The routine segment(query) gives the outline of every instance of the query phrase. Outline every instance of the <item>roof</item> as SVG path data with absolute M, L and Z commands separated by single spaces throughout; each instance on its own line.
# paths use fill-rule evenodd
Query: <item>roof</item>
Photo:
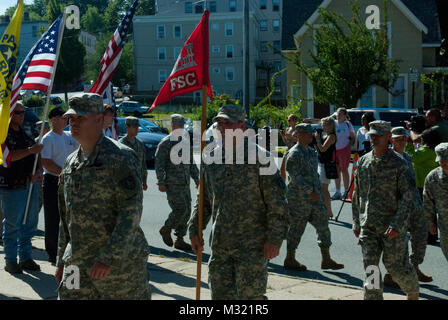
M 300 29 L 304 25 L 307 20 L 311 18 L 316 11 L 319 5 L 330 2 L 327 0 L 283 0 L 283 7 L 282 34 L 282 50 L 295 50 L 296 48 L 294 40 L 294 36 Z M 423 43 L 441 43 L 441 37 L 436 0 L 400 0 L 409 10 L 411 15 L 414 15 L 419 20 L 414 22 L 420 29 L 424 25 L 428 32 L 424 34 Z

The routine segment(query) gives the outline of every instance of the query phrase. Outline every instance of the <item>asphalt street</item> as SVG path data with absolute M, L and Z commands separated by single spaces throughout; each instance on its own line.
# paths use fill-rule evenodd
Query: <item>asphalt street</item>
M 309 223 L 307 226 L 296 254 L 297 259 L 309 269 L 304 272 L 286 271 L 283 267 L 283 262 L 286 256 L 286 241 L 284 241 L 278 257 L 270 261 L 268 271 L 308 279 L 313 279 L 358 287 L 362 287 L 364 276 L 361 249 L 351 229 L 351 204 L 345 202 L 338 222 L 330 221 L 330 227 L 333 245 L 330 250 L 333 259 L 345 265 L 344 269 L 336 271 L 324 271 L 320 269 L 321 254 L 317 244 L 317 236 L 313 227 Z M 165 245 L 158 231 L 164 223 L 170 210 L 166 198 L 166 194 L 159 192 L 156 183 L 155 171 L 151 168 L 148 172 L 148 190 L 144 192 L 144 202 L 141 226 L 151 247 L 151 253 L 168 257 L 174 257 L 191 260 L 196 260 L 196 256 L 192 253 L 186 253 Z M 425 273 L 433 276 L 434 282 L 427 284 L 421 284 L 421 297 L 428 299 L 448 299 L 448 273 L 447 263 L 438 245 L 428 245 L 425 260 L 420 269 Z M 210 232 L 210 223 L 204 233 L 205 244 L 203 257 L 203 261 L 208 261 L 210 250 L 208 243 Z M 342 201 L 332 201 L 332 207 L 335 217 L 341 207 Z M 44 219 L 43 210 L 40 211 L 39 229 L 44 231 Z M 198 193 L 191 180 L 191 189 L 193 204 Z M 400 293 L 400 289 L 393 289 L 385 288 L 385 292 Z M 334 194 L 334 182 L 330 186 L 330 194 Z M 385 272 L 384 266 L 381 265 L 382 274 Z

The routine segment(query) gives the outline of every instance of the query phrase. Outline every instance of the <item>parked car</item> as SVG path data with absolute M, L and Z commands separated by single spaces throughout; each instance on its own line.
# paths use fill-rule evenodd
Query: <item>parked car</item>
M 152 132 L 158 133 L 162 133 L 169 134 L 169 131 L 165 128 L 160 127 L 154 123 L 150 121 L 143 119 L 139 119 L 139 123 L 143 126 L 145 127 Z
M 148 168 L 154 166 L 155 153 L 158 145 L 160 142 L 167 134 L 159 132 L 155 132 L 150 130 L 146 128 L 141 119 L 140 118 L 139 124 L 139 128 L 137 138 L 142 141 L 145 146 L 146 152 L 146 159 Z M 119 138 L 120 138 L 126 135 L 125 118 L 117 117 L 118 123 Z
M 142 105 L 140 102 L 136 101 L 124 101 L 118 105 L 118 112 L 122 112 L 129 115 L 130 114 L 136 116 L 136 117 L 140 117 L 149 110 L 149 107 L 147 106 Z

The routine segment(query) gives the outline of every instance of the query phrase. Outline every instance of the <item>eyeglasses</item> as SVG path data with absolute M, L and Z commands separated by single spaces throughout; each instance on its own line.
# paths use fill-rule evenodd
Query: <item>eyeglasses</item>
M 16 115 L 20 115 L 25 113 L 25 111 L 23 110 L 21 111 L 14 111 L 15 116 Z

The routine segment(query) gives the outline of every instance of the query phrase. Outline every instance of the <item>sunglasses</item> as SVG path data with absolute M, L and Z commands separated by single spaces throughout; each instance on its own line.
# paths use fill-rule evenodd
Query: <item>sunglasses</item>
M 25 113 L 25 111 L 23 110 L 21 111 L 14 111 L 15 116 L 16 115 L 20 115 Z

